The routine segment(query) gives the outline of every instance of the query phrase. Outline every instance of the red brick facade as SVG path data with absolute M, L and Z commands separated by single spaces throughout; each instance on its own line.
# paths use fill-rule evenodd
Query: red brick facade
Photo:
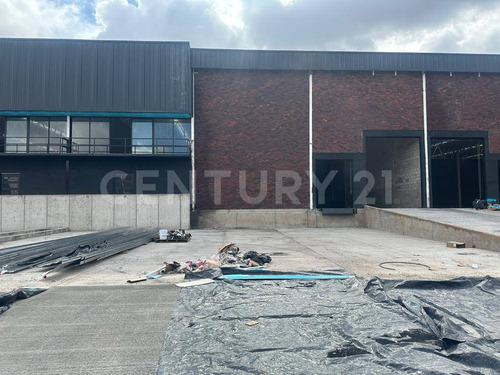
M 423 130 L 422 77 L 420 73 L 412 73 L 400 72 L 396 75 L 392 72 L 375 72 L 375 76 L 369 72 L 314 72 L 313 81 L 313 152 L 338 153 L 350 153 L 363 152 L 363 130 Z
M 496 74 L 473 74 L 455 73 L 451 76 L 444 73 L 427 74 L 427 87 L 428 125 L 430 130 L 446 130 L 489 131 L 489 139 L 490 153 L 500 153 L 500 75 Z
M 309 181 L 306 172 L 309 168 L 308 147 L 308 72 L 212 70 L 200 70 L 195 76 L 195 132 L 196 206 L 200 209 L 277 208 L 307 208 L 309 204 Z M 275 170 L 296 170 L 302 178 L 302 187 L 295 193 L 301 204 L 294 204 L 284 195 L 282 204 L 277 204 L 275 194 Z M 247 170 L 247 194 L 252 197 L 258 196 L 260 189 L 260 170 L 268 171 L 268 193 L 264 201 L 255 205 L 247 203 L 240 197 L 239 186 L 239 170 Z M 222 179 L 222 193 L 220 206 L 214 203 L 214 179 L 205 177 L 204 173 L 208 170 L 231 170 L 231 177 Z M 291 181 L 285 180 L 285 185 Z

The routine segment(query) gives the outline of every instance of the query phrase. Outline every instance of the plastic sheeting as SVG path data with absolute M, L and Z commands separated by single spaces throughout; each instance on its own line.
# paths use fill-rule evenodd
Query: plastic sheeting
M 4 312 L 9 309 L 16 300 L 25 299 L 29 298 L 46 290 L 46 288 L 28 287 L 17 289 L 8 292 L 0 292 L 0 315 Z
M 222 281 L 193 288 L 185 288 L 181 291 L 168 328 L 159 364 L 158 374 L 370 374 L 404 373 L 410 374 L 498 374 L 500 369 L 500 281 L 494 278 L 472 279 L 458 279 L 450 281 L 391 281 L 375 278 L 367 282 L 356 277 L 348 280 L 288 281 Z M 256 325 L 248 326 L 244 323 L 252 320 L 259 321 Z

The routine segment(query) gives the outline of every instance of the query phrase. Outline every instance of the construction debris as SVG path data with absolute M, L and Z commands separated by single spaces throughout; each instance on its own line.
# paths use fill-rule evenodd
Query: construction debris
M 245 253 L 243 257 L 243 259 L 249 259 L 251 263 L 252 264 L 256 266 L 261 266 L 272 261 L 272 259 L 269 255 L 265 254 L 261 254 L 254 251 L 250 251 L 246 253 Z
M 216 282 L 212 279 L 199 279 L 197 280 L 189 281 L 176 284 L 176 286 L 181 287 L 187 287 L 203 285 L 204 285 Z
M 403 265 L 418 266 L 425 267 L 430 271 L 431 271 L 431 267 L 425 264 L 420 263 L 416 262 L 405 262 L 391 261 L 389 262 L 383 262 L 379 264 L 379 267 L 390 270 L 396 271 L 396 269 L 395 268 L 387 267 L 386 265 L 388 264 Z
M 129 283 L 135 283 L 145 281 L 147 280 L 147 277 L 143 276 L 144 277 L 142 277 L 133 278 L 126 281 Z
M 242 260 L 239 247 L 237 247 L 235 243 L 229 243 L 218 249 L 216 255 L 211 258 L 218 260 L 222 265 L 240 263 Z
M 190 233 L 186 233 L 185 229 L 169 230 L 171 231 L 169 231 L 165 229 L 161 229 L 154 237 L 154 241 L 157 242 L 189 242 L 192 236 Z
M 73 266 L 76 266 L 103 259 L 118 253 L 138 247 L 152 241 L 153 237 L 157 230 L 149 229 L 115 229 L 110 230 L 48 241 L 0 249 L 0 274 L 13 273 L 28 268 L 39 267 L 50 270 L 44 276 L 50 272 Z

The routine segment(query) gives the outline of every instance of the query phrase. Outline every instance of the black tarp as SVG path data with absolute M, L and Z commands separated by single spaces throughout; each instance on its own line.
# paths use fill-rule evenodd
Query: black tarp
M 449 281 L 392 281 L 375 278 L 369 281 L 357 278 L 345 280 L 295 281 L 218 281 L 212 284 L 182 289 L 168 327 L 157 374 L 389 374 L 393 373 L 416 374 L 498 374 L 500 370 L 500 279 L 487 277 L 480 279 L 457 279 Z M 244 323 L 255 319 L 260 324 L 249 326 Z
M 25 299 L 29 298 L 46 290 L 46 288 L 28 287 L 17 289 L 8 292 L 0 292 L 0 315 L 4 312 L 9 309 L 16 300 Z

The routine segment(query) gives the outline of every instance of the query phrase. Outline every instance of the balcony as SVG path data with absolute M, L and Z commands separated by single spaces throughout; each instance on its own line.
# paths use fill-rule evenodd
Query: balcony
M 38 140 L 31 137 L 27 143 L 26 138 L 12 137 L 5 137 L 3 145 L 4 153 L 15 154 L 68 154 L 91 155 L 104 155 L 108 154 L 117 155 L 164 155 L 187 156 L 191 155 L 191 143 L 190 139 L 171 138 L 112 138 L 52 137 L 49 139 Z

